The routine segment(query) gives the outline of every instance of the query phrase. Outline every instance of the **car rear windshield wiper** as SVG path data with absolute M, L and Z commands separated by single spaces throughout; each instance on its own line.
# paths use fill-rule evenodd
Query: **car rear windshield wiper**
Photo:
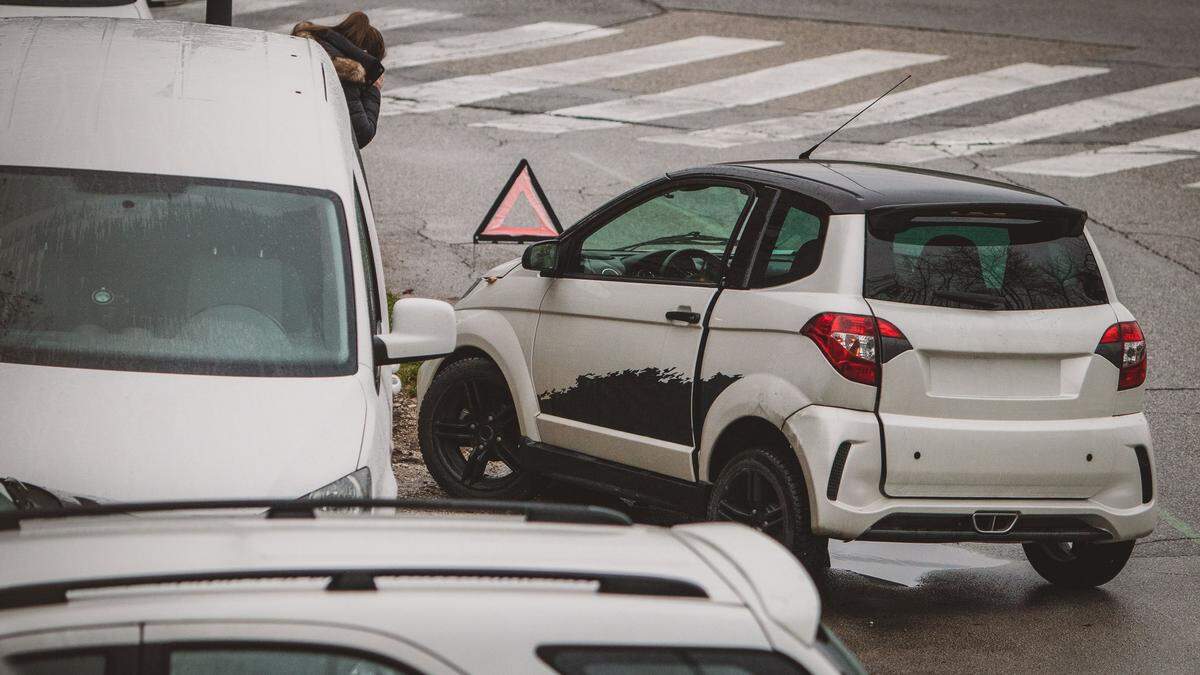
M 1004 304 L 1003 298 L 983 294 L 959 291 L 945 290 L 933 290 L 933 296 L 941 298 L 960 301 L 965 303 L 988 308 L 1001 308 Z
M 701 234 L 698 230 L 687 233 L 660 237 L 649 240 L 631 244 L 621 247 L 615 250 L 631 250 L 642 246 L 656 244 L 681 243 L 725 243 L 728 238 L 718 236 Z

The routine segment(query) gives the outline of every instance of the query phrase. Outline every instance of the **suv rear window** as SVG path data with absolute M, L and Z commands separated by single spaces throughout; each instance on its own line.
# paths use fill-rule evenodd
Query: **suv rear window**
M 1068 212 L 1030 213 L 1007 213 L 944 210 L 940 212 L 903 210 L 869 217 L 864 276 L 864 294 L 866 298 L 912 304 L 982 310 L 1039 310 L 1099 305 L 1108 301 L 1096 258 L 1082 230 L 1082 213 Z

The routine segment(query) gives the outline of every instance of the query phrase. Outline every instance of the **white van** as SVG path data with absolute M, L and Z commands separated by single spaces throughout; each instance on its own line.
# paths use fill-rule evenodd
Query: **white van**
M 392 333 L 385 333 L 385 294 L 367 182 L 354 145 L 341 87 L 327 54 L 312 41 L 258 31 L 176 22 L 69 18 L 0 21 L 0 475 L 70 494 L 120 501 L 248 496 L 395 496 L 395 481 L 390 467 L 392 365 L 400 360 L 453 351 L 453 311 L 443 302 L 413 299 L 396 303 Z

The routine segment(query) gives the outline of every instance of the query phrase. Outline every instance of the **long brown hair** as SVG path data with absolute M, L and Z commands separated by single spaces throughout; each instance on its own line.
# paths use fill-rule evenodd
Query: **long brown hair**
M 294 27 L 293 34 L 300 32 L 318 33 L 324 31 L 334 31 L 340 34 L 359 47 L 379 60 L 383 60 L 386 54 L 386 48 L 381 32 L 371 24 L 366 14 L 360 11 L 353 11 L 342 21 L 334 26 L 327 26 L 306 21 L 301 22 Z

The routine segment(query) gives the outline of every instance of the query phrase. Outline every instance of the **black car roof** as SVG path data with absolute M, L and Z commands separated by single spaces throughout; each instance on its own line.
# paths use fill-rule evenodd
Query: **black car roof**
M 1004 183 L 957 174 L 900 166 L 861 162 L 841 161 L 776 159 L 737 162 L 699 167 L 669 174 L 673 179 L 693 175 L 719 175 L 754 180 L 801 193 L 824 202 L 835 213 L 863 213 L 876 208 L 928 204 L 1014 204 L 1030 206 L 1063 207 L 1061 201 L 1035 191 Z

